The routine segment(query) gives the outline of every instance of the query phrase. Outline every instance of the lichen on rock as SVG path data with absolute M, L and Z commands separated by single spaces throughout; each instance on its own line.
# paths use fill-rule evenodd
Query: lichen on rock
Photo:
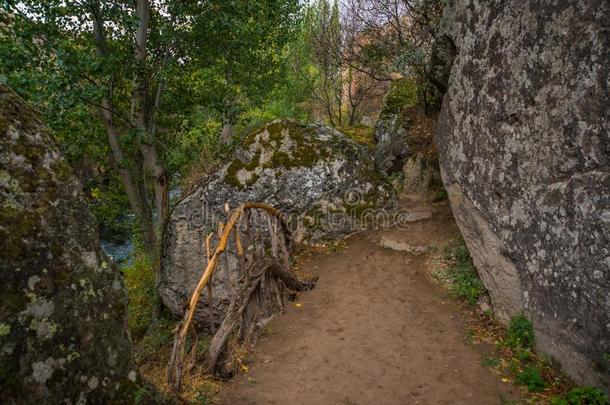
M 5 404 L 30 403 L 48 404 L 67 403 L 132 403 L 137 380 L 129 378 L 136 369 L 125 325 L 127 296 L 118 269 L 108 263 L 100 249 L 95 221 L 87 207 L 80 185 L 60 153 L 50 133 L 33 110 L 10 89 L 0 83 L 0 241 L 0 272 L 2 276 L 0 287 L 0 397 Z M 112 364 L 108 363 L 108 350 L 117 353 Z M 111 288 L 118 281 L 119 289 Z
M 214 173 L 202 180 L 198 186 L 175 207 L 166 229 L 161 264 L 160 294 L 165 305 L 177 315 L 182 315 L 184 305 L 197 282 L 207 260 L 203 243 L 208 233 L 217 229 L 219 220 L 225 220 L 223 208 L 226 202 L 232 208 L 249 201 L 267 203 L 281 210 L 288 220 L 295 242 L 318 240 L 338 237 L 367 226 L 366 215 L 379 209 L 394 207 L 395 195 L 386 177 L 376 171 L 373 161 L 363 147 L 333 128 L 321 125 L 305 125 L 293 120 L 279 120 L 270 123 L 248 135 L 229 160 Z M 213 281 L 215 308 L 214 322 L 219 322 L 230 300 L 229 286 L 236 283 L 236 273 L 218 272 Z M 236 269 L 236 260 L 233 256 L 228 263 L 232 269 Z M 229 246 L 229 257 L 234 251 L 233 241 Z
M 518 311 L 524 311 L 533 319 L 538 349 L 560 361 L 565 372 L 581 384 L 596 385 L 607 390 L 610 385 L 610 283 L 610 119 L 609 115 L 610 39 L 608 32 L 609 2 L 605 0 L 505 1 L 481 2 L 466 0 L 447 4 L 440 35 L 449 51 L 440 59 L 452 64 L 436 70 L 441 83 L 445 72 L 451 72 L 437 131 L 442 174 L 456 218 L 500 320 L 505 322 Z

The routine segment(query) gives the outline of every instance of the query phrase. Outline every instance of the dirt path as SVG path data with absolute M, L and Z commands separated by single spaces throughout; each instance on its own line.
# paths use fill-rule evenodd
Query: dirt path
M 330 254 L 315 253 L 305 263 L 305 270 L 320 276 L 316 289 L 299 296 L 300 307 L 293 305 L 271 322 L 268 333 L 259 343 L 249 362 L 249 372 L 238 376 L 223 388 L 218 403 L 229 405 L 253 404 L 501 404 L 501 398 L 518 398 L 515 390 L 480 364 L 485 347 L 466 344 L 466 330 L 455 301 L 448 297 L 445 291 L 431 282 L 424 269 L 425 254 L 416 255 L 379 247 L 380 238 L 415 245 L 432 245 L 454 237 L 457 231 L 447 205 L 433 207 L 408 201 L 405 205 L 416 211 L 434 210 L 432 219 L 420 221 L 405 231 L 391 230 L 366 233 L 350 238 L 344 252 Z

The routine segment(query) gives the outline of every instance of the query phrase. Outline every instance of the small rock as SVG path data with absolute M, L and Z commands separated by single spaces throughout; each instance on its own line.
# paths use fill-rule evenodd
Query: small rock
M 425 252 L 428 248 L 428 246 L 414 246 L 407 243 L 390 239 L 386 237 L 382 237 L 379 243 L 379 246 L 397 251 L 401 251 L 414 254 L 419 254 Z

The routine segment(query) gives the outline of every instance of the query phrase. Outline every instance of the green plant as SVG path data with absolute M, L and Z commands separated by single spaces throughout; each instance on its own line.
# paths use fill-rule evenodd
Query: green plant
M 522 362 L 526 362 L 532 358 L 532 354 L 530 350 L 528 349 L 519 349 L 514 353 L 515 358 Z
M 166 316 L 162 316 L 153 325 L 149 327 L 145 335 L 138 340 L 135 345 L 135 353 L 136 361 L 139 363 L 146 361 L 147 359 L 154 358 L 160 349 L 165 346 L 169 346 L 173 338 L 173 330 L 177 321 Z M 202 353 L 204 351 L 198 351 L 198 353 Z
M 610 403 L 607 396 L 597 388 L 593 387 L 577 387 L 570 391 L 565 398 L 560 398 L 556 397 L 551 400 L 551 405 L 607 405 Z
M 490 367 L 495 367 L 499 364 L 499 360 L 498 358 L 488 357 L 483 359 L 482 359 L 481 363 L 483 366 Z
M 520 313 L 512 317 L 511 321 L 510 321 L 505 342 L 510 347 L 515 348 L 519 347 L 529 349 L 533 347 L 535 339 L 533 324 L 524 314 Z
M 153 314 L 157 303 L 157 294 L 155 289 L 154 276 L 154 270 L 149 260 L 143 255 L 138 254 L 134 258 L 133 264 L 124 268 L 125 280 L 129 298 L 128 311 L 128 326 L 131 337 L 136 341 L 142 339 L 146 333 L 151 323 Z
M 524 370 L 517 374 L 516 378 L 516 382 L 519 384 L 527 386 L 527 387 L 530 392 L 541 391 L 547 386 L 539 371 L 537 367 L 533 366 L 527 366 Z
M 446 190 L 443 188 L 441 189 L 436 191 L 433 196 L 432 201 L 434 202 L 438 202 L 446 200 L 448 198 L 448 194 Z
M 477 273 L 467 248 L 462 240 L 457 246 L 446 255 L 446 260 L 452 264 L 439 276 L 448 282 L 448 289 L 455 295 L 466 300 L 470 305 L 474 305 L 480 296 L 485 290 L 484 286 Z
M 209 381 L 205 381 L 197 388 L 196 401 L 195 403 L 199 405 L 207 405 L 210 403 L 210 399 L 213 397 L 215 390 L 213 383 Z
M 147 388 L 145 387 L 140 387 L 135 391 L 134 396 L 134 403 L 137 404 L 143 404 L 146 399 L 150 398 L 151 394 Z

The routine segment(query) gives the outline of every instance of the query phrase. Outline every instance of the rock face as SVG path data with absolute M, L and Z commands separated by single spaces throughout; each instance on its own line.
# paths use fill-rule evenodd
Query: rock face
M 367 225 L 367 213 L 382 207 L 391 207 L 395 201 L 393 190 L 386 178 L 375 171 L 373 162 L 362 147 L 334 129 L 323 126 L 306 126 L 290 120 L 272 122 L 249 135 L 231 159 L 212 175 L 207 178 L 175 207 L 167 226 L 161 262 L 160 294 L 165 305 L 175 314 L 181 315 L 206 263 L 204 241 L 209 232 L 217 229 L 219 220 L 224 218 L 223 206 L 227 202 L 232 209 L 247 201 L 267 203 L 283 211 L 287 216 L 296 241 L 334 238 L 357 230 Z M 229 259 L 229 272 L 217 271 L 213 280 L 214 322 L 220 322 L 231 297 L 231 285 L 236 283 L 237 260 Z M 228 252 L 235 252 L 232 240 Z
M 0 241 L 0 272 L 2 279 L 0 286 L 0 397 L 3 403 L 34 403 L 47 404 L 70 403 L 131 403 L 138 376 L 131 352 L 131 344 L 126 331 L 126 294 L 120 273 L 101 252 L 95 222 L 85 203 L 80 184 L 59 152 L 48 131 L 33 111 L 11 90 L 0 84 Z
M 503 322 L 522 310 L 534 320 L 538 349 L 559 360 L 564 370 L 578 382 L 597 385 L 607 390 L 610 385 L 610 163 L 610 33 L 608 22 L 610 3 L 606 0 L 549 0 L 525 2 L 515 0 L 482 2 L 463 0 L 446 7 L 442 34 L 456 49 L 437 132 L 443 178 L 456 217 L 479 272 L 490 293 L 495 312 Z
M 399 172 L 408 157 L 409 152 L 406 139 L 409 122 L 408 116 L 405 112 L 404 108 L 416 104 L 416 95 L 413 87 L 408 79 L 397 79 L 393 81 L 389 91 L 385 98 L 383 107 L 380 112 L 378 120 L 375 126 L 375 136 L 376 146 L 374 158 L 378 169 L 385 172 Z
M 415 193 L 424 196 L 428 194 L 431 184 L 435 179 L 439 177 L 438 168 L 433 167 L 431 163 L 424 157 L 422 153 L 418 153 L 408 159 L 403 168 L 403 172 L 405 178 L 403 187 L 403 191 L 407 193 Z

